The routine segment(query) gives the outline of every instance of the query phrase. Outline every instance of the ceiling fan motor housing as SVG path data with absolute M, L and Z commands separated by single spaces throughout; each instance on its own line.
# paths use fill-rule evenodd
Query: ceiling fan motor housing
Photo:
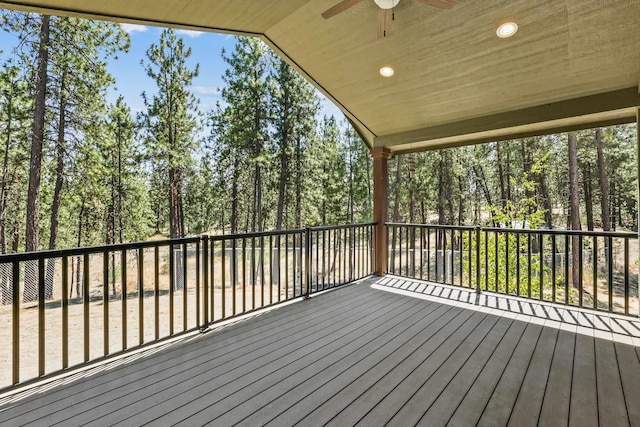
M 401 0 L 374 0 L 377 5 L 382 9 L 391 9 L 395 7 L 399 2 Z

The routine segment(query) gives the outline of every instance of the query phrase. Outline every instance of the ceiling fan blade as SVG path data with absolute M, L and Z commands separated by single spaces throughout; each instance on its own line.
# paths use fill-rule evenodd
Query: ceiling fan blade
M 325 11 L 321 15 L 324 19 L 328 19 L 342 12 L 359 3 L 364 0 L 344 0 L 339 3 Z
M 455 0 L 412 0 L 417 4 L 421 4 L 428 5 L 439 8 L 444 9 L 450 9 L 455 6 L 456 2 Z
M 382 38 L 386 37 L 390 35 L 392 21 L 393 21 L 393 9 L 379 9 L 378 14 L 378 38 Z

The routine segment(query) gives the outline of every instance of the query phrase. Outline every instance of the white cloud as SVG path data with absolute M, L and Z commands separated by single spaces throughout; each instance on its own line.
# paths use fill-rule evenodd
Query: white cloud
M 196 38 L 203 34 L 205 32 L 200 31 L 190 30 L 176 30 L 176 33 L 179 34 L 192 38 Z
M 191 86 L 191 90 L 196 94 L 203 96 L 218 96 L 220 92 L 219 88 L 214 86 Z
M 143 25 L 132 24 L 122 23 L 124 24 L 120 24 L 123 30 L 128 33 L 130 34 L 134 32 L 146 32 L 148 29 L 148 27 Z

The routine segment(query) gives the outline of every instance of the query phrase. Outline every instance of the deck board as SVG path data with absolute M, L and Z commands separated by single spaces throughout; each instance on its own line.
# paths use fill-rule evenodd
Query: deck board
M 594 319 L 594 314 L 558 309 L 559 315 L 548 320 L 557 327 L 545 326 L 543 321 L 530 322 L 525 314 L 555 313 L 554 308 L 488 294 L 475 298 L 472 290 L 446 288 L 430 283 L 393 278 L 373 278 L 256 316 L 168 346 L 81 378 L 0 406 L 0 425 L 185 425 L 301 425 L 305 426 L 384 425 L 464 426 L 545 425 L 628 425 L 640 427 L 640 348 L 632 345 L 634 335 L 621 343 L 570 321 L 565 328 L 558 328 L 559 318 Z M 634 332 L 636 323 L 619 320 Z
M 569 418 L 569 410 L 571 395 L 571 388 L 573 363 L 575 343 L 575 335 L 567 331 L 561 330 L 558 334 L 556 346 L 554 352 L 547 385 L 539 420 L 539 425 L 544 426 L 566 426 Z
M 576 339 L 573 372 L 573 379 L 570 409 L 569 425 L 577 427 L 597 426 L 599 418 L 598 416 L 597 383 L 595 368 L 594 338 L 588 336 L 577 334 Z
M 615 350 L 614 343 L 603 339 L 595 339 L 595 351 L 596 367 L 599 414 L 599 422 L 600 426 L 612 426 L 623 427 L 629 425 L 625 401 Z
M 544 327 L 533 354 L 532 359 L 518 394 L 515 404 L 511 413 L 508 425 L 525 427 L 538 425 L 538 420 L 547 385 L 552 360 L 557 340 L 558 330 Z

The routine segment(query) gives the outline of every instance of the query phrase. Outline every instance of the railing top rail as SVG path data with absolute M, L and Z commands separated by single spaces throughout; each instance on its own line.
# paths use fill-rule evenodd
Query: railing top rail
M 321 226 L 309 227 L 311 231 L 319 231 L 337 229 L 344 229 L 374 226 L 378 224 L 375 222 L 370 222 L 368 223 L 360 223 L 340 225 L 326 226 Z
M 215 241 L 245 239 L 250 238 L 274 236 L 280 236 L 304 233 L 308 229 L 311 231 L 318 231 L 340 229 L 345 229 L 377 225 L 377 223 L 373 222 L 371 223 L 361 223 L 341 225 L 311 227 L 294 229 L 265 231 L 261 232 L 239 233 L 220 235 L 209 235 L 205 236 L 210 240 Z
M 0 263 L 4 263 L 26 261 L 41 259 L 56 258 L 64 256 L 76 256 L 88 254 L 99 254 L 99 253 L 141 249 L 175 245 L 196 243 L 200 241 L 202 237 L 186 237 L 188 238 L 168 239 L 151 241 L 116 244 L 86 247 L 80 248 L 72 248 L 48 250 L 7 254 L 0 254 Z
M 627 238 L 633 239 L 638 238 L 638 234 L 633 232 L 599 231 L 571 230 L 563 229 L 545 229 L 513 228 L 489 227 L 461 226 L 450 225 L 432 224 L 395 223 L 389 222 L 388 221 L 385 225 L 396 227 L 414 227 L 419 228 L 463 230 L 474 230 L 478 228 L 482 231 L 488 232 L 503 233 L 507 232 L 511 233 L 528 234 L 567 235 L 581 236 L 600 237 Z
M 203 237 L 207 238 L 212 241 L 232 240 L 236 240 L 259 237 L 277 236 L 278 235 L 282 236 L 286 235 L 299 234 L 306 232 L 304 228 L 298 229 L 279 230 L 258 232 L 244 233 L 240 233 L 217 235 L 207 235 Z
M 386 225 L 389 226 L 394 226 L 401 227 L 399 226 L 410 227 L 425 228 L 442 229 L 465 230 L 475 230 L 476 227 L 472 226 L 458 226 L 452 225 L 430 224 L 426 224 L 404 223 L 399 223 L 387 222 Z
M 631 238 L 631 239 L 638 238 L 638 234 L 631 232 L 599 231 L 557 229 L 530 229 L 489 227 L 484 227 L 480 230 L 491 232 L 507 232 L 512 233 L 533 234 L 564 235 L 585 236 L 598 237 Z

